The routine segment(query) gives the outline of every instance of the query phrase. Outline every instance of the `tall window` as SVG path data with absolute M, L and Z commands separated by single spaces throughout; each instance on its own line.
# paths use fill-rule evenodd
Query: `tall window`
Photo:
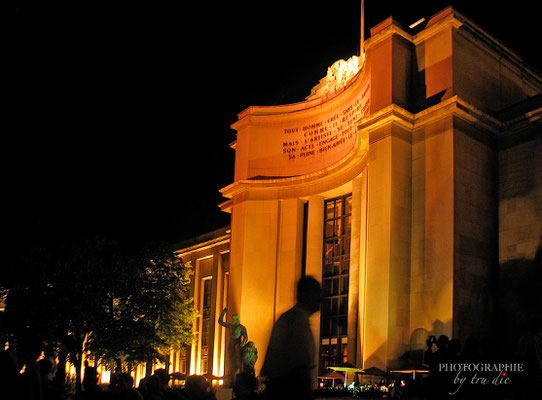
M 203 294 L 202 319 L 201 342 L 201 374 L 206 374 L 208 371 L 208 356 L 210 336 L 210 329 L 211 295 L 211 291 L 212 279 L 205 279 L 203 282 Z
M 325 201 L 324 241 L 322 281 L 324 296 L 321 311 L 321 345 L 320 372 L 324 372 L 330 366 L 339 364 L 347 360 L 347 326 L 348 304 L 349 267 L 350 249 L 351 219 L 351 194 L 337 198 Z

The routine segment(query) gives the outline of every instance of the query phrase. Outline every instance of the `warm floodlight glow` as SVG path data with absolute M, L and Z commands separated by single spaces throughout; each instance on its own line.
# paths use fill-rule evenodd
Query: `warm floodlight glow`
M 310 100 L 324 95 L 332 93 L 344 87 L 360 70 L 363 64 L 365 54 L 363 53 L 359 56 L 352 56 L 347 60 L 341 59 L 335 62 L 328 68 L 326 76 L 320 80 L 320 83 L 311 90 L 311 95 L 306 98 Z
M 360 61 L 358 56 L 353 56 L 346 61 L 342 59 L 337 61 L 329 67 L 327 72 L 326 79 L 330 83 L 340 84 L 344 84 L 354 76 L 356 75 L 359 70 L 360 66 Z
M 110 379 L 111 373 L 110 371 L 105 370 L 101 372 L 100 383 L 103 384 L 108 384 L 110 383 Z

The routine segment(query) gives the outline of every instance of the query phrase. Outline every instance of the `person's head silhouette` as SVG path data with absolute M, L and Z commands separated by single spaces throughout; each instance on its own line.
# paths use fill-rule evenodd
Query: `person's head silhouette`
M 438 339 L 437 340 L 437 346 L 439 349 L 443 349 L 448 346 L 449 340 L 449 338 L 445 335 L 440 335 Z
M 297 301 L 298 305 L 307 311 L 311 314 L 319 310 L 321 299 L 321 289 L 320 284 L 317 280 L 310 276 L 307 276 L 300 279 L 297 286 Z

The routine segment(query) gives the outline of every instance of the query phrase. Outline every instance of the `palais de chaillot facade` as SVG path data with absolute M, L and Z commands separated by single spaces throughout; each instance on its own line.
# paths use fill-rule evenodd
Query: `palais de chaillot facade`
M 192 346 L 171 355 L 170 370 L 192 374 L 211 374 L 218 378 L 225 373 L 228 335 L 217 321 L 223 307 L 229 307 L 228 318 L 237 313 L 259 352 L 256 374 L 261 367 L 274 321 L 295 303 L 296 282 L 304 275 L 312 275 L 322 283 L 325 295 L 320 311 L 310 318 L 318 349 L 315 374 L 345 360 L 362 368 L 398 369 L 419 361 L 428 335 L 445 335 L 465 341 L 469 336 L 483 336 L 495 325 L 496 295 L 506 267 L 518 260 L 527 264 L 539 257 L 542 229 L 542 139 L 541 76 L 524 64 L 519 56 L 454 9 L 448 7 L 414 28 L 404 28 L 390 17 L 371 29 L 359 55 L 336 62 L 303 102 L 278 106 L 248 107 L 231 127 L 236 130 L 234 182 L 220 191 L 226 200 L 219 207 L 231 215 L 231 225 L 176 245 L 176 253 L 185 261 L 191 261 L 196 269 L 193 294 L 200 315 L 194 325 L 198 338 Z

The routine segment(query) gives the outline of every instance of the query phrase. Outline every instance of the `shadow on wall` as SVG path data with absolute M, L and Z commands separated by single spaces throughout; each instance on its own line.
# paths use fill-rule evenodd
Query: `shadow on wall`
M 435 105 L 450 97 L 452 93 L 451 88 L 445 88 L 437 92 L 431 93 L 435 89 L 427 86 L 427 79 L 429 74 L 430 86 L 434 86 L 434 75 L 438 76 L 439 65 L 426 65 L 425 51 L 425 44 L 421 42 L 413 53 L 412 62 L 412 84 L 410 98 L 410 111 L 416 113 Z M 443 64 L 450 63 L 450 59 L 444 59 Z
M 539 246 L 534 259 L 515 259 L 499 265 L 499 282 L 495 300 L 496 310 L 494 331 L 509 351 L 514 352 L 519 339 L 528 330 L 531 319 L 542 316 L 542 246 Z
M 539 246 L 535 259 L 516 259 L 499 265 L 499 276 L 497 288 L 494 294 L 495 310 L 491 325 L 488 330 L 489 334 L 478 337 L 457 338 L 449 337 L 450 341 L 454 338 L 458 348 L 457 352 L 462 354 L 464 359 L 475 358 L 485 360 L 501 360 L 507 362 L 521 360 L 520 343 L 528 333 L 534 320 L 542 317 L 542 246 Z M 395 369 L 424 366 L 424 354 L 427 349 L 426 340 L 431 336 L 437 337 L 452 331 L 452 321 L 445 323 L 439 320 L 434 320 L 432 330 L 421 328 L 415 329 L 410 336 L 410 345 L 408 350 L 398 358 L 394 360 L 388 360 L 388 368 Z M 381 347 L 365 360 L 365 365 L 374 366 L 385 369 L 386 363 L 381 357 L 385 352 L 386 342 Z
M 539 246 L 534 259 L 515 259 L 499 265 L 499 275 L 493 300 L 495 305 L 494 314 L 488 321 L 492 321 L 487 330 L 488 334 L 475 338 L 490 349 L 493 356 L 509 360 L 515 358 L 519 352 L 518 345 L 522 337 L 527 334 L 534 319 L 542 317 L 542 245 Z M 431 335 L 437 337 L 451 331 L 451 322 L 445 324 L 437 319 L 433 324 L 433 329 L 429 331 L 423 328 L 419 328 L 413 331 L 410 338 L 410 350 L 401 356 L 397 361 L 407 362 L 411 365 L 421 364 L 426 347 L 425 340 Z M 470 338 L 461 338 L 464 346 Z
M 390 365 L 391 369 L 412 368 L 417 368 L 422 366 L 425 352 L 427 348 L 426 341 L 429 336 L 433 336 L 438 337 L 451 331 L 452 322 L 445 323 L 439 320 L 435 320 L 432 324 L 432 329 L 428 330 L 424 328 L 418 328 L 413 331 L 410 337 L 410 343 L 409 350 L 407 351 L 396 360 L 391 360 Z

